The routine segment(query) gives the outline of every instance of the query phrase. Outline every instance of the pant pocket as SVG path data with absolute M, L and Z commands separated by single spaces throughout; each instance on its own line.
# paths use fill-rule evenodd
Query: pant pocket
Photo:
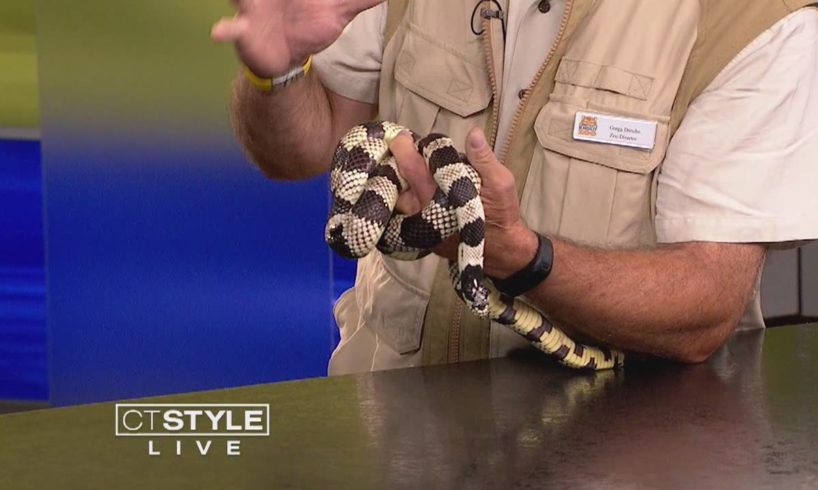
M 418 261 L 410 262 L 395 261 L 378 253 L 373 253 L 359 263 L 355 295 L 362 327 L 368 327 L 377 334 L 382 342 L 401 355 L 415 352 L 420 349 L 423 324 L 430 296 L 429 293 L 439 259 L 435 256 L 430 256 Z

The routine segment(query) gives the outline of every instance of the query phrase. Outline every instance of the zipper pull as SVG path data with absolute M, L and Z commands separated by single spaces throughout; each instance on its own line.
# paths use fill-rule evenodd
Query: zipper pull
M 499 20 L 502 32 L 503 40 L 505 40 L 506 36 L 506 14 L 501 5 L 495 0 L 493 2 L 497 7 L 497 9 L 486 7 L 482 8 L 480 12 L 480 17 L 491 24 L 491 20 Z
M 482 8 L 480 14 L 482 19 L 499 19 L 505 23 L 505 13 L 501 10 L 496 10 L 489 8 Z

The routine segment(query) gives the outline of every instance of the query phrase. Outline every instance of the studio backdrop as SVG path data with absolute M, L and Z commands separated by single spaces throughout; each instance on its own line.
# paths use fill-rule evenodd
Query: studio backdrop
M 217 388 L 323 375 L 332 345 L 331 306 L 331 257 L 322 237 L 328 206 L 326 179 L 295 184 L 271 183 L 246 161 L 233 138 L 228 121 L 230 82 L 238 70 L 231 46 L 214 46 L 209 39 L 210 24 L 232 10 L 226 0 L 86 0 L 81 2 L 40 0 L 38 17 L 47 252 L 51 401 L 57 405 Z

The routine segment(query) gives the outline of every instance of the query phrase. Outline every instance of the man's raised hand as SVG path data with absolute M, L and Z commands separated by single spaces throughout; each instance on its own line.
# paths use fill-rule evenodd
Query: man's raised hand
M 222 19 L 214 25 L 211 36 L 215 42 L 234 42 L 241 61 L 256 74 L 263 77 L 274 77 L 282 75 L 303 63 L 310 56 L 323 50 L 335 41 L 349 22 L 360 12 L 381 3 L 382 0 L 232 0 L 237 10 L 235 17 Z

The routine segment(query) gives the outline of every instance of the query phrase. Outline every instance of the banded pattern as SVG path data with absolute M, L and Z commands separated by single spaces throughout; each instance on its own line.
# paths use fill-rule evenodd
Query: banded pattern
M 557 328 L 541 313 L 519 300 L 500 294 L 483 273 L 483 257 L 485 237 L 485 215 L 480 197 L 481 181 L 479 175 L 448 137 L 436 133 L 421 139 L 402 126 L 388 122 L 371 122 L 351 129 L 337 147 L 331 167 L 331 184 L 333 203 L 326 229 L 326 241 L 339 255 L 355 259 L 365 257 L 376 248 L 383 253 L 399 260 L 415 260 L 429 254 L 434 247 L 459 231 L 458 260 L 448 265 L 456 293 L 477 316 L 490 318 L 513 329 L 542 351 L 553 356 L 562 363 L 573 368 L 601 370 L 620 366 L 625 360 L 621 352 L 578 344 Z M 402 132 L 412 134 L 419 152 L 423 155 L 439 188 L 432 201 L 418 214 L 407 216 L 394 211 L 399 194 L 408 188 L 388 147 L 389 142 Z

